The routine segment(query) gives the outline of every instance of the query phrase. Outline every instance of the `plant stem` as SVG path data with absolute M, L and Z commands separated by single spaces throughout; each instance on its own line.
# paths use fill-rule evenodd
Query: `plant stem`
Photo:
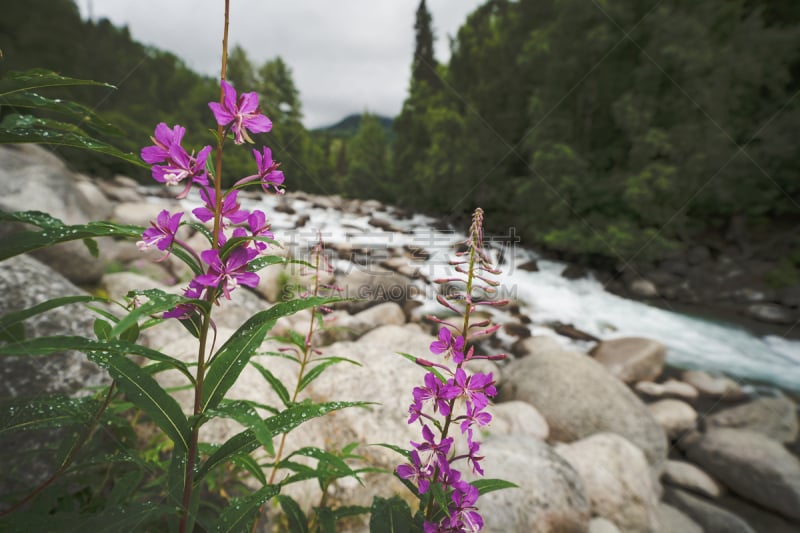
M 185 533 L 187 529 L 193 489 L 193 479 L 198 450 L 199 432 L 202 422 L 202 399 L 204 376 L 206 364 L 205 358 L 211 310 L 204 315 L 199 338 L 198 356 L 193 413 L 195 418 L 190 439 L 186 463 L 179 529 L 180 533 Z M 216 152 L 214 181 L 215 193 L 214 226 L 212 238 L 212 249 L 218 249 L 222 206 L 222 158 L 224 139 L 224 126 L 217 125 L 218 146 Z M 226 78 L 230 0 L 225 0 L 221 66 L 221 80 Z M 212 307 L 215 299 L 215 291 L 209 289 L 206 296 Z M 224 93 L 221 85 L 220 90 L 220 104 L 224 102 Z

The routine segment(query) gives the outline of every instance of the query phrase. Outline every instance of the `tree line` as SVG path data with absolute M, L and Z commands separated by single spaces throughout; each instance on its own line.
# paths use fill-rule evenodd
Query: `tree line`
M 289 67 L 280 57 L 256 65 L 240 47 L 235 47 L 229 57 L 229 79 L 242 90 L 256 90 L 275 127 L 268 141 L 294 189 L 381 200 L 456 219 L 482 205 L 495 229 L 514 225 L 526 240 L 564 255 L 613 261 L 654 261 L 691 245 L 733 234 L 756 242 L 764 235 L 779 236 L 781 251 L 800 251 L 796 228 L 800 218 L 800 153 L 794 140 L 800 124 L 800 4 L 787 0 L 710 0 L 703 2 L 640 0 L 600 3 L 577 0 L 489 0 L 470 15 L 451 42 L 451 58 L 443 65 L 434 57 L 435 24 L 423 0 L 416 11 L 414 52 L 408 95 L 391 132 L 374 115 L 364 114 L 356 130 L 307 130 L 302 123 L 302 104 Z M 193 73 L 177 56 L 133 42 L 127 30 L 104 21 L 82 21 L 73 0 L 32 0 L 7 6 L 0 24 L 3 52 L 2 71 L 36 66 L 117 84 L 118 91 L 84 89 L 74 94 L 125 130 L 120 145 L 135 152 L 148 138 L 156 121 L 181 116 L 190 132 L 203 132 L 212 124 L 206 103 L 217 94 L 216 80 Z M 66 153 L 81 170 L 101 174 L 134 172 L 113 162 Z M 231 175 L 250 173 L 252 162 L 243 157 L 225 164 Z

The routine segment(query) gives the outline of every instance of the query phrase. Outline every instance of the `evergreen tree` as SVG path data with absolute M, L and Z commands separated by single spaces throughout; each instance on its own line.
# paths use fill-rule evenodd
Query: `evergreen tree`
M 344 192 L 351 197 L 371 199 L 389 200 L 389 147 L 386 133 L 377 116 L 365 112 L 361 118 L 360 125 L 357 133 L 350 142 L 348 157 L 347 174 L 344 185 Z
M 434 53 L 434 36 L 432 26 L 432 18 L 430 13 L 427 8 L 425 0 L 421 0 L 416 13 L 415 25 L 414 25 L 416 40 L 414 55 L 412 63 L 412 84 L 415 82 L 426 82 L 432 87 L 436 86 L 439 82 L 437 74 L 437 65 Z

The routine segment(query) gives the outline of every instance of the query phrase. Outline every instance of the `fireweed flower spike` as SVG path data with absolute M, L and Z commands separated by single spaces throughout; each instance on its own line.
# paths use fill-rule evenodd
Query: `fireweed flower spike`
M 492 416 L 485 411 L 491 398 L 497 393 L 492 374 L 470 373 L 466 366 L 474 359 L 501 360 L 505 355 L 477 355 L 468 342 L 477 335 L 490 334 L 497 330 L 487 321 L 471 323 L 470 317 L 479 305 L 503 305 L 489 297 L 496 292 L 497 283 L 489 276 L 499 273 L 491 264 L 491 259 L 483 249 L 483 211 L 479 208 L 474 215 L 465 251 L 457 254 L 457 259 L 451 262 L 458 277 L 439 280 L 444 282 L 459 281 L 466 288 L 439 295 L 438 300 L 444 307 L 459 314 L 459 320 L 432 319 L 440 326 L 437 340 L 431 343 L 429 352 L 440 357 L 440 363 L 417 358 L 417 363 L 424 368 L 435 367 L 440 370 L 441 378 L 432 372 L 426 373 L 423 386 L 413 388 L 413 401 L 409 409 L 409 424 L 419 422 L 424 442 L 411 442 L 410 464 L 397 466 L 397 476 L 416 485 L 420 494 L 426 494 L 434 483 L 449 497 L 450 504 L 446 508 L 433 497 L 423 498 L 424 532 L 480 531 L 484 524 L 476 505 L 479 495 L 478 489 L 461 479 L 461 461 L 477 475 L 482 475 L 480 444 L 476 439 L 476 429 L 488 425 Z M 457 452 L 459 444 L 448 432 L 458 426 L 467 448 Z M 437 521 L 433 520 L 439 511 L 445 515 Z
M 248 264 L 258 253 L 254 250 L 240 247 L 232 250 L 228 258 L 224 261 L 220 258 L 219 251 L 215 249 L 207 250 L 201 253 L 202 260 L 209 265 L 208 273 L 198 276 L 194 279 L 199 285 L 207 287 L 221 287 L 224 297 L 230 300 L 230 292 L 240 285 L 245 285 L 253 288 L 257 286 L 259 281 L 259 275 L 247 271 Z
M 157 124 L 154 135 L 151 139 L 155 145 L 144 147 L 141 151 L 141 156 L 144 161 L 149 164 L 164 163 L 169 157 L 169 151 L 172 145 L 176 144 L 180 145 L 186 129 L 179 125 L 175 125 L 171 130 L 164 122 Z
M 258 97 L 255 92 L 243 93 L 237 98 L 236 90 L 225 80 L 220 80 L 223 93 L 223 100 L 222 104 L 215 102 L 208 103 L 219 125 L 226 127 L 230 125 L 232 131 L 234 135 L 234 144 L 241 144 L 245 141 L 253 143 L 247 132 L 258 133 L 270 132 L 273 123 L 261 113 L 258 107 Z
M 265 192 L 270 192 L 270 187 L 276 194 L 281 194 L 285 193 L 283 185 L 285 179 L 283 171 L 277 170 L 280 164 L 272 160 L 271 149 L 267 147 L 263 147 L 263 154 L 257 150 L 253 150 L 254 157 L 257 163 L 258 173 L 241 179 L 234 185 L 237 187 L 255 181 L 259 181 L 262 187 Z

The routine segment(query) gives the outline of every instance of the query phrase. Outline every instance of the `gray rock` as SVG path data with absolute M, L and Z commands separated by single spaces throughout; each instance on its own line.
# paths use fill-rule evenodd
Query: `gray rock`
M 707 533 L 756 533 L 747 522 L 738 516 L 699 497 L 694 496 L 682 490 L 666 488 L 664 494 L 664 502 L 684 513 Z
M 722 427 L 744 429 L 762 433 L 773 439 L 783 443 L 793 442 L 798 437 L 798 426 L 797 407 L 792 400 L 784 396 L 770 398 L 759 398 L 744 404 L 726 409 L 709 416 L 705 420 L 706 426 L 711 428 Z
M 334 311 L 326 320 L 326 328 L 318 334 L 319 345 L 326 345 L 337 341 L 354 340 L 371 330 L 384 325 L 402 325 L 406 322 L 404 311 L 396 302 L 385 302 L 353 315 L 349 314 L 343 311 Z
M 675 398 L 687 401 L 693 401 L 697 399 L 699 395 L 698 389 L 689 384 L 674 379 L 670 379 L 662 383 L 657 383 L 649 381 L 640 381 L 633 387 L 637 392 L 653 398 Z
M 481 496 L 479 502 L 480 510 L 485 522 L 484 531 L 526 533 L 587 532 L 590 519 L 590 506 L 579 474 L 547 444 L 536 439 L 497 435 L 488 437 L 482 444 L 481 452 L 487 457 L 484 462 L 487 476 L 504 479 L 517 484 L 519 488 L 497 491 Z
M 341 296 L 347 298 L 352 298 L 356 300 L 336 306 L 344 308 L 353 314 L 383 302 L 394 302 L 402 306 L 415 295 L 421 293 L 422 289 L 415 283 L 404 276 L 379 267 L 374 265 L 369 265 L 365 267 L 354 267 L 350 272 L 336 280 L 335 284 L 342 289 Z
M 600 433 L 570 444 L 561 444 L 556 447 L 557 453 L 566 459 L 580 475 L 591 504 L 592 514 L 610 520 L 625 532 L 651 532 L 657 527 L 657 513 L 658 495 L 650 475 L 647 462 L 642 451 L 623 437 L 610 433 Z
M 687 370 L 682 373 L 682 380 L 696 388 L 700 394 L 708 396 L 715 397 L 725 400 L 736 400 L 746 397 L 738 383 L 727 377 L 719 375 L 713 376 L 705 371 L 697 370 Z
M 516 400 L 527 401 L 536 407 L 547 420 L 550 430 L 550 437 L 556 441 L 570 442 L 603 432 L 612 432 L 623 436 L 644 451 L 649 463 L 659 472 L 666 458 L 667 444 L 664 432 L 638 397 L 626 386 L 607 372 L 604 367 L 591 358 L 579 353 L 561 349 L 556 342 L 544 342 L 527 357 L 513 361 L 504 368 L 504 385 L 500 390 L 499 401 Z
M 684 513 L 673 507 L 663 503 L 659 503 L 657 511 L 659 526 L 658 533 L 703 533 L 703 529 L 695 522 Z
M 644 338 L 630 337 L 603 341 L 594 348 L 591 353 L 597 361 L 603 365 L 609 372 L 626 383 L 634 383 L 640 381 L 655 380 L 663 370 L 666 351 L 666 347 L 660 342 Z
M 796 319 L 795 314 L 785 307 L 778 304 L 770 303 L 760 303 L 747 306 L 746 311 L 747 315 L 759 321 L 776 324 L 786 325 L 793 324 Z
M 795 520 L 800 519 L 800 461 L 778 442 L 758 433 L 739 429 L 715 428 L 703 435 L 689 440 L 685 444 L 688 458 L 718 479 L 733 491 L 743 497 Z
M 80 353 L 68 351 L 44 357 L 17 357 L 5 356 L 0 359 L 2 378 L 0 382 L 0 398 L 34 397 L 52 394 L 76 395 L 86 387 L 99 386 L 110 382 L 106 373 Z M 86 293 L 46 266 L 32 258 L 24 255 L 11 258 L 0 263 L 0 291 L 4 296 L 0 302 L 0 315 L 13 311 L 21 310 L 56 297 L 86 294 Z M 94 337 L 93 330 L 94 315 L 82 305 L 74 304 L 49 311 L 25 321 L 26 337 L 62 335 L 77 335 Z
M 669 438 L 675 440 L 685 433 L 696 429 L 698 415 L 696 411 L 688 404 L 679 400 L 669 399 L 664 399 L 647 406 L 653 416 L 664 430 Z
M 696 466 L 688 462 L 668 460 L 666 464 L 662 478 L 663 482 L 678 488 L 684 489 L 697 494 L 711 498 L 717 498 L 721 496 L 723 491 L 722 487 L 712 478 L 706 473 Z
M 549 428 L 545 419 L 531 404 L 520 401 L 510 401 L 496 404 L 491 410 L 492 420 L 489 426 L 489 433 L 494 434 L 523 435 L 546 441 L 549 435 Z
M 604 518 L 600 517 L 596 517 L 591 520 L 589 524 L 588 533 L 620 533 L 620 529 L 612 522 Z
M 637 279 L 630 282 L 629 289 L 631 293 L 642 298 L 655 298 L 660 295 L 656 286 L 653 282 L 646 279 Z

